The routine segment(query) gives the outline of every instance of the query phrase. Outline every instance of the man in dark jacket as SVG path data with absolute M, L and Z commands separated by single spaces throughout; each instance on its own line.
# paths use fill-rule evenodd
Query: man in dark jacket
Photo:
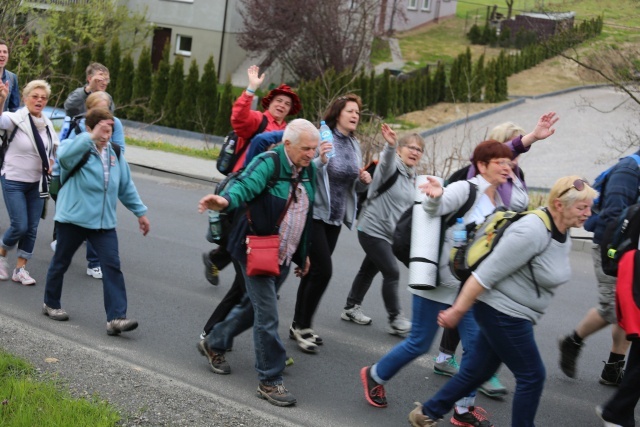
M 632 155 L 621 159 L 610 172 L 600 197 L 600 211 L 594 215 L 585 223 L 584 228 L 594 233 L 593 240 L 592 256 L 594 263 L 595 274 L 598 282 L 599 305 L 590 309 L 572 333 L 562 338 L 560 342 L 560 367 L 567 376 L 574 378 L 576 374 L 576 364 L 584 339 L 611 324 L 612 328 L 612 349 L 608 360 L 605 364 L 599 380 L 600 384 L 618 386 L 622 381 L 625 358 L 629 345 L 624 331 L 617 323 L 615 308 L 615 292 L 616 278 L 605 274 L 602 269 L 602 263 L 600 245 L 606 226 L 617 218 L 624 209 L 637 201 L 640 189 L 640 165 Z M 636 154 L 640 155 L 639 150 Z
M 9 93 L 3 105 L 3 111 L 15 112 L 20 106 L 20 96 L 17 75 L 5 69 L 9 59 L 10 51 L 9 46 L 6 41 L 0 39 L 0 77 L 3 84 L 9 81 Z
M 309 266 L 307 252 L 315 189 L 315 171 L 312 162 L 321 137 L 313 124 L 303 119 L 296 119 L 287 126 L 283 136 L 284 143 L 273 150 L 278 155 L 279 163 L 270 154 L 261 154 L 254 159 L 231 187 L 221 195 L 208 195 L 200 200 L 199 211 L 203 213 L 206 209 L 219 210 L 244 209 L 250 211 L 251 223 L 245 213 L 236 214 L 227 249 L 244 275 L 247 294 L 222 322 L 216 324 L 211 332 L 198 345 L 200 352 L 208 358 L 213 372 L 220 374 L 230 374 L 230 367 L 225 358 L 225 351 L 232 347 L 234 337 L 253 326 L 256 367 L 259 379 L 258 396 L 277 406 L 289 406 L 296 403 L 296 399 L 284 388 L 282 374 L 285 367 L 286 353 L 278 333 L 277 291 L 286 278 L 292 261 L 298 265 L 294 272 L 300 277 L 307 273 Z M 279 276 L 248 276 L 247 271 L 247 249 L 245 241 L 248 234 L 263 236 L 278 234 L 280 239 L 278 255 Z M 278 181 L 270 188 L 268 184 L 278 163 L 280 168 Z M 280 217 L 283 221 L 277 226 Z

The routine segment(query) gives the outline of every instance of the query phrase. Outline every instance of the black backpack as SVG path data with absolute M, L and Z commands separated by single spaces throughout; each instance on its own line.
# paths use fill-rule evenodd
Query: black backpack
M 370 198 L 368 198 L 368 189 L 357 194 L 357 211 L 356 218 L 359 218 L 360 214 L 363 210 L 368 199 L 369 200 L 373 200 L 375 199 L 390 189 L 397 180 L 400 173 L 400 170 L 396 168 L 396 170 L 392 176 L 386 181 L 381 184 L 378 189 L 374 192 Z M 372 161 L 363 169 L 367 172 L 373 177 L 378 163 L 377 161 Z
M 638 248 L 640 229 L 640 202 L 625 208 L 618 217 L 607 224 L 600 245 L 602 264 L 602 269 L 605 274 L 616 277 L 618 274 L 618 264 L 623 255 L 630 250 Z
M 392 250 L 397 259 L 401 261 L 408 268 L 411 260 L 410 256 L 412 225 L 412 215 L 414 205 L 419 203 L 415 203 L 411 207 L 404 212 L 398 221 L 393 235 Z M 470 183 L 470 191 L 468 199 L 460 209 L 443 217 L 441 223 L 439 249 L 439 254 L 444 242 L 444 237 L 445 231 L 455 223 L 457 219 L 464 216 L 474 204 L 477 194 L 477 185 Z
M 252 139 L 258 134 L 263 133 L 268 124 L 268 118 L 263 114 L 262 122 L 254 134 L 247 140 L 246 140 L 244 145 L 238 152 L 237 145 L 238 136 L 233 129 L 225 138 L 216 163 L 217 170 L 224 175 L 227 175 L 231 173 L 239 160 L 249 147 Z
M 18 129 L 18 126 L 15 126 L 13 130 L 9 136 L 5 129 L 0 136 L 1 143 L 0 148 L 0 169 L 2 168 L 4 161 L 5 155 L 9 145 L 13 140 Z

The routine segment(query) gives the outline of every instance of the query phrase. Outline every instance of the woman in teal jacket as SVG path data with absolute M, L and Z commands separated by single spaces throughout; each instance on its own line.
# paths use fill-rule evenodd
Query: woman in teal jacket
M 43 313 L 55 320 L 68 320 L 68 314 L 61 307 L 60 302 L 64 275 L 69 266 L 75 252 L 85 239 L 91 243 L 98 255 L 103 272 L 104 304 L 107 317 L 107 334 L 117 336 L 120 332 L 134 330 L 138 324 L 135 320 L 126 318 L 127 304 L 126 291 L 118 254 L 116 205 L 118 200 L 137 217 L 141 232 L 146 236 L 150 226 L 146 215 L 147 207 L 142 203 L 131 177 L 130 170 L 124 156 L 117 156 L 109 142 L 113 129 L 113 116 L 106 108 L 94 108 L 87 113 L 86 122 L 87 131 L 76 137 L 73 143 L 64 145 L 57 154 L 61 170 L 60 180 L 63 185 L 58 194 L 55 219 L 58 224 L 58 240 L 56 250 L 48 271 L 44 298 Z M 88 161 L 74 173 L 70 173 L 82 160 L 89 151 Z

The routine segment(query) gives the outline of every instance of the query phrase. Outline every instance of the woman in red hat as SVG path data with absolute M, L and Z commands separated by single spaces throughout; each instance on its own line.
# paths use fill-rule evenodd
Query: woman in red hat
M 292 91 L 290 87 L 284 84 L 270 91 L 262 100 L 261 104 L 264 109 L 264 113 L 251 109 L 253 96 L 264 80 L 266 74 L 259 75 L 259 67 L 253 64 L 248 70 L 249 86 L 235 102 L 232 110 L 231 121 L 232 126 L 238 137 L 236 151 L 242 154 L 233 169 L 234 172 L 240 169 L 244 166 L 247 150 L 243 148 L 260 127 L 264 117 L 268 118 L 265 132 L 284 130 L 286 126 L 285 118 L 289 115 L 295 115 L 301 110 L 301 104 L 298 95 Z

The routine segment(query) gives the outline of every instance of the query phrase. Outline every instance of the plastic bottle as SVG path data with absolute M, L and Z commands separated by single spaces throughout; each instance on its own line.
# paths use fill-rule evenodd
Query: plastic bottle
M 331 129 L 326 125 L 325 121 L 321 121 L 320 129 L 321 143 L 324 142 L 329 142 L 332 144 L 334 143 L 333 136 Z M 333 147 L 331 151 L 326 154 L 326 158 L 331 158 L 335 156 L 335 147 Z
M 463 218 L 457 218 L 456 223 L 452 226 L 453 244 L 454 247 L 461 247 L 467 244 L 467 232 L 466 227 L 463 222 Z
M 212 243 L 216 242 L 220 240 L 222 236 L 222 225 L 220 221 L 220 215 L 218 211 L 208 210 L 209 224 L 209 232 L 207 235 L 207 239 Z
M 227 145 L 224 150 L 224 155 L 220 156 L 218 160 L 220 163 L 218 167 L 219 170 L 224 170 L 228 169 L 229 165 L 234 153 L 235 149 L 235 145 L 236 141 L 232 138 Z

